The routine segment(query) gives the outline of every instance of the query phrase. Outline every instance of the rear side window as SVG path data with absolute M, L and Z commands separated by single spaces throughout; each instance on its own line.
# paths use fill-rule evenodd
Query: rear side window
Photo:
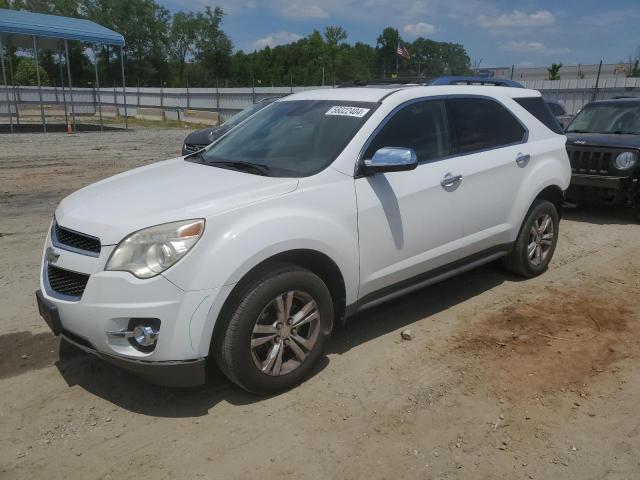
M 401 147 L 414 149 L 419 161 L 433 160 L 449 155 L 449 134 L 442 100 L 429 100 L 409 104 L 400 110 L 386 123 L 373 140 L 365 153 L 364 159 L 370 159 L 377 150 L 384 147 Z
M 566 114 L 565 110 L 564 109 L 560 104 L 553 102 L 545 102 L 551 111 L 551 113 L 555 116 L 561 116 Z
M 549 104 L 543 101 L 542 97 L 527 97 L 523 98 L 519 98 L 513 99 L 546 126 L 555 133 L 562 134 L 563 132 L 561 127 L 550 109 L 557 108 L 561 108 L 559 105 Z M 556 115 L 561 115 L 565 113 L 556 113 Z
M 481 150 L 496 148 L 525 141 L 526 130 L 514 116 L 503 106 L 494 100 L 483 98 L 465 98 L 451 98 L 446 100 L 447 111 L 457 145 L 459 153 L 468 153 Z

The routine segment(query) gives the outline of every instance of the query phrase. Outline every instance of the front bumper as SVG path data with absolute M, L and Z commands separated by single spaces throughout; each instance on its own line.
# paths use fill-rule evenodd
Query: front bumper
M 581 186 L 586 187 L 619 190 L 623 189 L 625 182 L 628 178 L 613 176 L 606 176 L 583 174 L 579 174 L 573 173 L 571 180 L 571 186 Z
M 36 290 L 36 296 L 39 312 L 55 335 L 59 335 L 68 342 L 81 350 L 104 360 L 118 367 L 131 372 L 154 384 L 175 387 L 188 387 L 201 385 L 206 382 L 206 358 L 181 361 L 146 361 L 108 354 L 97 350 L 88 340 L 73 333 L 63 327 L 56 304 L 46 299 L 41 290 Z
M 103 267 L 115 246 L 103 246 L 98 257 L 67 250 L 53 244 L 47 237 L 43 254 L 38 306 L 42 315 L 54 332 L 85 351 L 142 376 L 157 384 L 181 386 L 196 385 L 205 382 L 205 359 L 209 354 L 211 334 L 221 306 L 228 291 L 228 287 L 188 291 L 180 288 L 161 275 L 143 281 L 126 272 L 105 271 Z M 131 344 L 128 339 L 109 333 L 128 329 L 130 320 L 141 318 L 157 319 L 161 322 L 158 338 L 154 351 L 142 351 Z M 49 282 L 47 271 L 50 261 L 54 267 L 88 275 L 88 280 L 81 296 L 73 298 L 59 294 Z M 47 308 L 40 307 L 47 304 L 55 311 L 55 315 L 47 315 Z

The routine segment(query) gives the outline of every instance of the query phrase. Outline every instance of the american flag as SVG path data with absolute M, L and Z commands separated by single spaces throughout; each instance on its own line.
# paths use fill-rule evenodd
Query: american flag
M 398 44 L 396 51 L 397 55 L 404 58 L 408 60 L 410 59 L 410 55 L 409 52 L 406 47 L 400 44 Z

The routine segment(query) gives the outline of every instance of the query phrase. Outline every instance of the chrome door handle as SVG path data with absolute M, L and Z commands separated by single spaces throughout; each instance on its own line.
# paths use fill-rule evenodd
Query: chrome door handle
M 529 163 L 530 159 L 530 154 L 518 153 L 517 157 L 516 158 L 516 164 L 520 167 L 524 167 Z
M 459 174 L 455 175 L 449 172 L 449 173 L 445 174 L 445 175 L 440 182 L 442 187 L 448 187 L 457 186 L 462 180 L 463 176 Z

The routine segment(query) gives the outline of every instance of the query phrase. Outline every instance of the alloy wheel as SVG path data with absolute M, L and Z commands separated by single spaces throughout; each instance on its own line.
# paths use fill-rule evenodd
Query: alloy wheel
M 527 251 L 528 257 L 532 265 L 538 266 L 544 263 L 554 245 L 554 225 L 553 220 L 549 214 L 544 214 L 534 220 L 530 231 Z
M 305 292 L 299 291 L 288 291 L 271 300 L 263 309 L 254 326 L 251 338 L 251 353 L 255 366 L 264 374 L 275 376 L 284 375 L 298 368 L 305 360 L 313 349 L 320 333 L 320 314 L 318 306 L 312 296 Z

